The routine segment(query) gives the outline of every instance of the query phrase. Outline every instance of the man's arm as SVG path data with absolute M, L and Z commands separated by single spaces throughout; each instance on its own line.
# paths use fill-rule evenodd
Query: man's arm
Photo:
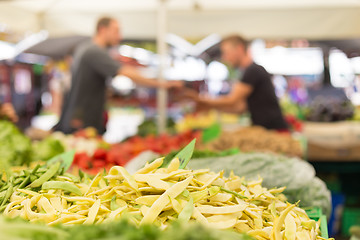
M 136 67 L 128 66 L 122 66 L 118 71 L 118 75 L 123 75 L 130 78 L 131 79 L 136 83 L 144 86 L 158 88 L 166 88 L 166 89 L 174 87 L 182 87 L 182 83 L 178 81 L 167 81 L 161 82 L 156 79 L 148 78 L 142 76 L 139 72 Z
M 207 97 L 200 97 L 196 92 L 192 90 L 188 90 L 184 91 L 184 96 L 189 98 L 197 102 L 198 104 L 207 106 L 207 107 L 229 112 L 229 110 L 233 108 L 233 111 L 238 112 L 242 112 L 246 110 L 246 100 L 253 90 L 252 86 L 248 84 L 239 82 L 234 84 L 232 90 L 228 95 L 219 97 L 214 99 Z
M 247 108 L 247 104 L 246 101 L 242 101 L 237 103 L 231 106 L 221 107 L 214 108 L 222 112 L 230 113 L 239 114 L 246 112 Z

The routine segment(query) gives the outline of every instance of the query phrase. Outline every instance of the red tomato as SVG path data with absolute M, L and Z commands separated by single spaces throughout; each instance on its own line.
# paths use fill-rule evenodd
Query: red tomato
M 97 159 L 101 159 L 105 160 L 106 159 L 107 151 L 103 149 L 98 149 L 94 152 L 93 157 L 93 158 Z

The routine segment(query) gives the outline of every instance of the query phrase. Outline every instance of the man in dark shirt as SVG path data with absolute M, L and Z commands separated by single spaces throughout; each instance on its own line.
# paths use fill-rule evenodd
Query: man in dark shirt
M 228 95 L 219 97 L 214 99 L 203 97 L 201 97 L 190 92 L 185 93 L 200 105 L 218 109 L 224 111 L 238 112 L 242 114 L 247 108 L 250 113 L 253 125 L 259 125 L 268 129 L 285 130 L 288 128 L 281 111 L 270 76 L 266 70 L 261 66 L 253 62 L 252 58 L 248 52 L 248 42 L 240 36 L 234 35 L 223 39 L 220 46 L 223 60 L 234 68 L 239 68 L 243 73 L 242 77 L 238 82 L 234 84 L 231 91 Z
M 98 20 L 96 27 L 96 32 L 91 42 L 85 43 L 77 48 L 74 54 L 72 69 L 72 84 L 70 92 L 67 96 L 61 117 L 59 122 L 55 129 L 67 133 L 71 133 L 81 128 L 88 127 L 95 127 L 101 135 L 105 131 L 104 120 L 106 80 L 117 75 L 123 75 L 131 78 L 134 82 L 148 87 L 163 88 L 180 87 L 182 83 L 176 82 L 160 82 L 154 79 L 148 79 L 139 74 L 136 68 L 131 66 L 121 65 L 110 57 L 107 51 L 108 46 L 109 47 L 118 45 L 121 39 L 119 24 L 115 19 L 108 17 L 104 17 Z

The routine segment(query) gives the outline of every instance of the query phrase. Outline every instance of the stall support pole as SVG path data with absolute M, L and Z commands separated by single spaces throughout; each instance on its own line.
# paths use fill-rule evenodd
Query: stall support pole
M 165 82 L 165 78 L 164 73 L 166 66 L 167 48 L 166 41 L 167 23 L 167 19 L 166 4 L 167 0 L 159 0 L 159 5 L 157 15 L 157 48 L 159 59 L 159 70 L 158 81 Z M 166 132 L 167 108 L 167 98 L 168 98 L 166 89 L 157 89 L 157 109 L 158 113 L 157 124 L 159 134 Z

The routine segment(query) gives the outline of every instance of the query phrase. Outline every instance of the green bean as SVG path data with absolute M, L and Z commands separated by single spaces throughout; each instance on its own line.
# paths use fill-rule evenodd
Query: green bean
M 180 213 L 178 217 L 179 221 L 188 222 L 190 219 L 193 213 L 194 207 L 193 198 L 190 198 L 189 202 L 188 202 Z
M 62 167 L 60 170 L 60 171 L 59 175 L 63 175 L 65 171 L 66 170 Z
M 23 172 L 25 177 L 26 175 L 26 177 L 30 175 L 30 172 L 28 170 L 24 170 Z
M 43 190 L 56 189 L 60 189 L 66 191 L 71 192 L 77 195 L 82 195 L 81 191 L 75 184 L 67 182 L 59 181 L 49 181 L 42 184 L 42 188 Z
M 33 169 L 31 173 L 32 175 L 36 173 L 40 167 L 40 164 L 37 164 L 34 169 Z
M 238 197 L 242 199 L 247 199 L 247 197 L 240 194 L 236 192 L 229 190 L 226 189 L 220 186 L 219 186 L 221 191 L 223 191 L 231 194 L 235 196 L 236 197 Z
M 37 179 L 39 178 L 35 175 L 30 175 L 30 181 L 33 182 Z
M 9 188 L 10 184 L 8 184 L 4 185 L 1 189 L 1 191 L 5 191 Z
M 57 162 L 49 168 L 46 172 L 28 186 L 31 188 L 34 188 L 39 187 L 44 183 L 53 177 L 58 171 L 60 166 L 60 162 Z
M 28 176 L 23 180 L 19 186 L 19 188 L 24 188 L 26 185 L 27 184 L 30 182 L 30 175 Z
M 80 178 L 81 181 L 84 177 L 85 176 L 83 172 L 79 169 L 78 174 Z
M 110 208 L 112 212 L 113 211 L 117 209 L 119 207 L 116 203 L 116 195 L 114 195 L 111 200 L 110 204 Z
M 18 178 L 14 181 L 14 185 L 18 185 L 18 184 L 22 183 L 23 179 L 23 178 L 20 177 Z
M 15 179 L 14 176 L 12 176 L 8 179 L 10 180 L 7 182 L 12 184 L 13 183 Z
M 4 197 L 0 206 L 4 206 L 8 200 L 11 196 L 13 192 L 13 187 L 11 184 L 10 186 L 6 192 L 5 196 Z
M 79 182 L 80 181 L 79 177 L 75 176 L 72 174 L 68 173 L 64 173 L 64 175 L 62 176 L 68 177 L 74 182 Z
M 2 191 L 1 193 L 0 191 L 0 198 L 1 200 L 0 203 L 5 196 L 6 192 L 7 191 Z

